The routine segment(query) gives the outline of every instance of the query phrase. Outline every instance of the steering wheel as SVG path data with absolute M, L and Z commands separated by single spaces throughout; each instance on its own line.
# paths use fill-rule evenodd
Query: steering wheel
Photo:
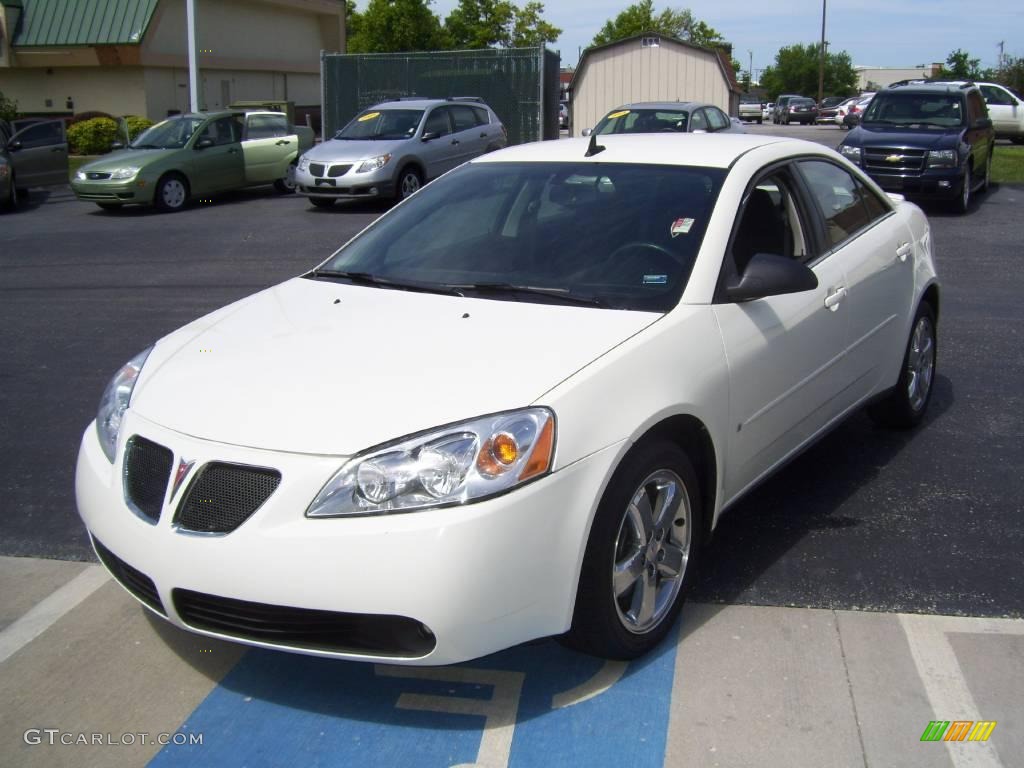
M 679 257 L 663 246 L 647 241 L 630 241 L 614 249 L 605 259 L 601 268 L 613 274 L 621 275 L 625 283 L 633 280 L 637 274 L 663 273 L 667 275 L 677 274 L 682 264 Z M 644 258 L 642 251 L 650 251 L 657 254 L 657 259 Z M 638 255 L 634 257 L 620 258 L 631 251 Z
M 671 251 L 665 247 L 655 243 L 647 241 L 630 241 L 618 247 L 607 256 L 606 261 L 610 262 L 614 260 L 623 252 L 639 249 L 650 249 L 671 260 L 673 266 L 679 267 L 681 263 L 678 257 Z

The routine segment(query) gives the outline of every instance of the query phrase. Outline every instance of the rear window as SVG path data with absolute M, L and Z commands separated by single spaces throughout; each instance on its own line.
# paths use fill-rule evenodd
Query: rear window
M 474 285 L 528 286 L 532 291 L 495 297 L 493 290 L 480 292 L 483 297 L 552 303 L 576 303 L 579 298 L 591 299 L 606 308 L 664 312 L 675 306 L 688 280 L 724 175 L 725 170 L 667 166 L 579 163 L 477 163 L 465 165 L 432 183 L 347 245 L 318 270 L 368 273 L 380 278 L 474 296 Z
M 690 117 L 689 112 L 685 110 L 669 109 L 622 109 L 613 111 L 599 122 L 594 132 L 600 134 L 644 133 L 663 132 L 686 132 Z

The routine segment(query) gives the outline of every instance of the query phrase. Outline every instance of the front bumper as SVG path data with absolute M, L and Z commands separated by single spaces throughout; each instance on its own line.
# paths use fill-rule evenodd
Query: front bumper
M 344 460 L 334 457 L 278 453 L 202 441 L 155 425 L 128 411 L 114 465 L 104 457 L 92 423 L 82 438 L 76 473 L 76 493 L 79 512 L 105 564 L 128 591 L 176 625 L 206 635 L 321 656 L 430 665 L 463 662 L 531 639 L 562 633 L 570 626 L 580 567 L 593 512 L 623 445 L 611 446 L 549 476 L 497 498 L 464 506 L 387 516 L 309 520 L 303 515 L 308 503 Z M 174 468 L 182 458 L 195 461 L 196 472 L 205 462 L 216 461 L 276 468 L 283 476 L 277 490 L 252 516 L 228 535 L 185 533 L 171 524 L 175 509 L 190 481 L 188 476 L 176 492 L 168 486 L 159 519 L 152 524 L 127 507 L 122 486 L 122 463 L 127 435 L 140 435 L 172 450 Z M 388 633 L 389 619 L 412 621 L 394 632 L 423 627 L 417 652 L 396 652 L 394 643 L 321 646 L 284 632 L 280 639 L 244 628 L 213 628 L 193 618 L 196 598 L 227 612 L 244 609 L 293 628 L 295 622 L 325 618 L 315 611 L 356 617 L 360 630 Z M 152 587 L 138 587 L 140 573 Z
M 388 197 L 394 196 L 395 184 L 392 175 L 393 168 L 391 162 L 380 169 L 365 173 L 356 173 L 357 162 L 350 167 L 346 164 L 324 162 L 316 164 L 323 168 L 324 175 L 313 175 L 310 170 L 296 170 L 295 179 L 298 193 L 306 196 L 330 199 L 346 199 Z M 340 175 L 334 176 L 330 175 L 337 166 L 348 167 L 347 171 Z
M 949 199 L 959 197 L 963 188 L 963 173 L 961 169 L 950 168 L 946 169 L 931 169 L 919 174 L 880 173 L 874 169 L 865 169 L 865 171 L 883 190 L 923 198 Z
M 72 180 L 70 185 L 76 196 L 82 201 L 130 204 L 147 204 L 152 201 L 153 191 L 153 186 L 144 178 L 137 177 L 133 179 L 121 181 L 108 181 L 104 180 L 92 181 Z

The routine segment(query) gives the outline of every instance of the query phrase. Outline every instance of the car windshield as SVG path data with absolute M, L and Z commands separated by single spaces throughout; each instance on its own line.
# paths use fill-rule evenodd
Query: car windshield
M 685 288 L 726 170 L 688 167 L 589 163 L 487 163 L 467 164 L 437 180 L 378 221 L 308 276 L 315 279 L 346 279 L 356 283 L 507 300 L 590 305 L 608 308 L 663 312 L 673 308 Z
M 686 132 L 690 114 L 687 110 L 673 109 L 621 109 L 610 113 L 600 121 L 593 132 L 599 134 L 644 133 L 661 132 Z
M 862 123 L 866 124 L 870 123 L 941 128 L 956 127 L 963 125 L 964 117 L 959 94 L 935 93 L 885 93 L 876 95 L 863 116 Z
M 182 148 L 192 136 L 205 119 L 201 117 L 174 117 L 161 122 L 149 128 L 139 135 L 129 146 L 138 149 L 163 149 Z
M 423 109 L 371 109 L 360 114 L 336 134 L 334 138 L 352 140 L 397 140 L 410 138 L 415 134 L 424 113 Z

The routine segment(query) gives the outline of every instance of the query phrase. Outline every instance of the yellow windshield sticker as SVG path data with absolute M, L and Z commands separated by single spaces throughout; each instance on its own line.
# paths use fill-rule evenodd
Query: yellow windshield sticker
M 609 114 L 607 119 L 616 119 L 624 116 L 629 114 L 631 110 L 623 110 Z
M 380 112 L 372 112 L 364 115 L 358 118 L 359 122 L 369 121 L 380 116 Z

